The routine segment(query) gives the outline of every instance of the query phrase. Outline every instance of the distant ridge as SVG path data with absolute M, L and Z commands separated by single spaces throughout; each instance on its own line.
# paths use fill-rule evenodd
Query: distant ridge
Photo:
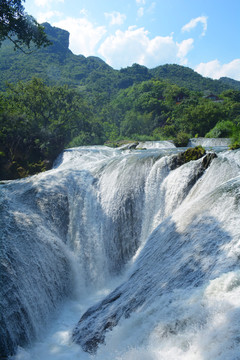
M 189 88 L 191 90 L 200 91 L 204 91 L 208 90 L 217 93 L 219 93 L 230 88 L 233 88 L 240 91 L 240 82 L 229 78 L 222 78 L 218 80 L 212 80 L 214 79 L 204 77 L 190 68 L 188 67 L 182 66 L 175 64 L 167 64 L 165 65 L 159 66 L 155 68 L 150 70 L 150 74 L 156 78 L 168 80 L 172 83 L 176 84 L 180 86 Z
M 19 50 L 14 51 L 12 45 L 9 41 L 5 41 L 0 49 L 0 89 L 4 90 L 6 86 L 6 82 L 14 83 L 20 80 L 27 81 L 34 77 L 41 77 L 48 85 L 60 84 L 64 84 L 81 89 L 107 91 L 111 94 L 137 83 L 153 78 L 161 80 L 166 80 L 173 84 L 187 88 L 191 90 L 204 91 L 209 91 L 218 94 L 230 88 L 240 90 L 240 82 L 229 78 L 222 78 L 219 80 L 214 80 L 204 77 L 187 67 L 174 64 L 170 64 L 162 65 L 152 69 L 136 64 L 120 70 L 115 70 L 101 59 L 94 56 L 86 57 L 82 55 L 74 55 L 69 48 L 69 33 L 65 30 L 52 26 L 48 23 L 44 23 L 46 33 L 53 44 L 46 48 L 37 50 L 30 54 L 25 54 Z
M 219 80 L 224 83 L 231 87 L 231 88 L 236 90 L 240 90 L 240 81 L 235 80 L 227 77 L 221 77 Z

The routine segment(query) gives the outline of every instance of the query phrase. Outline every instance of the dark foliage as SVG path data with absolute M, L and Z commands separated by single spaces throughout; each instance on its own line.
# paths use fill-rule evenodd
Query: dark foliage
M 24 52 L 26 47 L 29 49 L 32 43 L 38 48 L 49 45 L 50 43 L 46 35 L 42 26 L 38 24 L 34 18 L 25 13 L 24 8 L 22 4 L 23 0 L 0 0 L 0 45 L 5 39 L 9 39 L 14 45 L 14 49 L 18 48 Z

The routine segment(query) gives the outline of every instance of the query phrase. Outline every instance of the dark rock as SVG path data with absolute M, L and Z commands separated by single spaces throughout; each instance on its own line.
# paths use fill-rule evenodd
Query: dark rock
M 82 346 L 83 350 L 90 353 L 95 353 L 97 349 L 98 345 L 104 342 L 105 334 L 106 330 L 111 330 L 118 322 L 122 315 L 122 312 L 117 310 L 117 306 L 114 311 L 109 311 L 109 307 L 111 307 L 111 304 L 115 304 L 119 300 L 121 296 L 121 292 L 117 289 L 108 296 L 101 302 L 95 305 L 90 308 L 84 313 L 76 327 L 73 332 L 73 340 L 77 343 Z M 95 322 L 100 313 L 105 314 L 105 310 L 107 310 L 107 314 L 98 322 L 97 331 L 95 329 Z
M 216 153 L 212 152 L 206 154 L 206 151 L 200 146 L 198 146 L 194 148 L 190 148 L 185 151 L 173 156 L 172 159 L 170 166 L 170 169 L 173 170 L 181 166 L 190 161 L 199 160 L 197 159 L 203 158 L 202 163 L 204 169 L 207 169 L 213 159 L 217 157 Z
M 44 27 L 44 29 L 49 38 L 52 42 L 52 46 L 51 51 L 53 48 L 55 52 L 56 51 L 60 49 L 58 48 L 65 49 L 67 52 L 69 45 L 69 40 L 70 34 L 68 31 L 55 27 L 52 26 L 48 23 L 46 22 L 42 24 Z
M 202 164 L 205 170 L 206 169 L 207 169 L 211 163 L 214 158 L 218 158 L 217 157 L 216 153 L 209 153 L 205 156 L 204 157 L 202 161 Z
M 136 147 L 137 147 L 139 143 L 137 142 L 134 143 L 129 145 L 129 147 L 127 148 L 131 149 L 129 150 L 136 149 Z
M 216 153 L 209 153 L 205 155 L 206 156 L 202 155 L 201 156 L 202 150 L 198 152 L 198 149 L 196 152 L 191 150 L 194 150 L 196 148 L 190 148 L 184 152 L 172 157 L 172 161 L 170 164 L 170 169 L 173 170 L 183 165 L 188 162 L 197 159 L 192 159 L 192 157 L 197 157 L 201 158 L 202 156 L 202 160 L 200 164 L 193 177 L 190 178 L 187 187 L 188 188 L 190 189 L 204 173 L 205 171 L 210 165 L 213 159 L 217 157 Z M 205 150 L 203 149 L 204 150 L 204 154 L 205 154 Z M 190 150 L 192 151 L 190 153 L 189 150 Z
M 139 144 L 139 142 L 133 142 L 135 143 L 130 143 L 125 145 L 124 147 L 123 145 L 121 149 L 124 150 L 132 150 L 136 149 L 136 148 Z

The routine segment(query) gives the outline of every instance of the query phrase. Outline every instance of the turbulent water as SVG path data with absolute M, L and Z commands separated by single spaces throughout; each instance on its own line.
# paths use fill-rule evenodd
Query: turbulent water
M 15 360 L 90 360 L 136 359 L 193 360 L 239 360 L 240 348 L 240 262 L 240 151 L 222 151 L 207 165 L 203 158 L 180 166 L 176 160 L 178 149 L 159 146 L 145 150 L 121 150 L 104 147 L 85 147 L 67 150 L 58 158 L 54 167 L 51 171 L 22 180 L 6 182 L 0 185 L 1 192 L 0 207 L 1 214 L 0 291 L 0 355 L 16 354 L 10 357 Z
M 199 137 L 201 138 L 194 138 L 190 139 L 188 145 L 189 147 L 196 146 L 200 145 L 206 147 L 226 147 L 230 145 L 231 141 L 231 139 L 227 138 L 205 138 Z
M 158 148 L 160 149 L 173 148 L 176 146 L 170 141 L 146 141 L 144 142 L 139 142 L 139 144 L 135 147 L 138 149 L 154 149 Z

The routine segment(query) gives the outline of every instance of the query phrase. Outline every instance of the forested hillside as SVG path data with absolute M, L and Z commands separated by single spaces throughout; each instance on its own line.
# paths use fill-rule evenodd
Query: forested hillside
M 178 146 L 184 146 L 190 137 L 198 136 L 221 137 L 232 137 L 234 142 L 240 142 L 240 82 L 230 79 L 214 80 L 205 78 L 188 68 L 177 65 L 166 65 L 151 69 L 135 64 L 122 70 L 114 70 L 99 58 L 74 55 L 69 49 L 69 32 L 44 24 L 48 37 L 52 44 L 48 47 L 37 50 L 29 55 L 19 50 L 14 51 L 10 43 L 6 40 L 0 49 L 0 84 L 1 88 L 0 97 L 0 179 L 9 179 L 26 176 L 50 168 L 57 155 L 66 147 L 94 144 L 102 144 L 106 142 L 116 142 L 122 139 L 140 140 L 149 139 L 154 140 L 173 139 Z
M 219 80 L 215 80 L 208 78 L 202 76 L 193 70 L 187 67 L 180 66 L 175 64 L 165 64 L 167 65 L 160 66 L 150 70 L 150 74 L 155 78 L 169 80 L 171 83 L 186 87 L 191 90 L 212 92 L 218 94 L 227 89 L 231 88 L 235 89 L 240 90 L 240 82 L 235 80 L 226 78 L 222 78 Z
M 29 54 L 27 48 L 25 53 L 18 49 L 14 51 L 11 41 L 5 41 L 0 48 L 0 89 L 6 89 L 5 81 L 12 83 L 21 80 L 26 81 L 30 80 L 34 77 L 42 78 L 49 85 L 66 84 L 72 87 L 86 87 L 89 89 L 101 90 L 115 93 L 117 90 L 129 87 L 134 83 L 145 81 L 150 79 L 167 80 L 171 83 L 186 87 L 191 90 L 202 91 L 206 90 L 218 94 L 225 90 L 232 88 L 240 90 L 240 82 L 225 78 L 218 80 L 213 80 L 202 76 L 195 72 L 191 69 L 183 66 L 173 64 L 169 64 L 150 69 L 136 64 L 118 71 L 112 68 L 99 58 L 91 56 L 87 58 L 82 55 L 74 55 L 69 49 L 69 34 L 67 31 L 54 27 L 47 23 L 44 23 L 45 31 L 52 45 L 45 48 L 41 48 Z

